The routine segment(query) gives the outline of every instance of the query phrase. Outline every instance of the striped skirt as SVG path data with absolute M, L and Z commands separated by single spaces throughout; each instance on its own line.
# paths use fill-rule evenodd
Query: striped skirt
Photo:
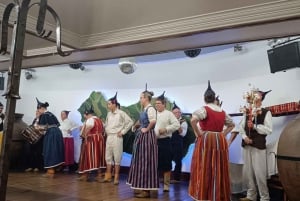
M 157 140 L 153 130 L 149 131 L 151 132 L 145 133 L 137 132 L 134 142 L 134 148 L 128 177 L 127 182 L 131 187 L 132 189 L 149 190 L 156 190 L 159 188 L 158 169 L 158 151 Z
M 214 132 L 207 132 L 198 138 L 195 144 L 195 148 L 193 154 L 191 164 L 191 170 L 189 188 L 189 195 L 195 200 L 227 201 L 231 200 L 230 199 L 231 193 L 230 189 L 229 166 L 228 145 L 225 136 L 222 134 Z
M 94 170 L 98 170 L 99 168 L 103 168 L 106 166 L 105 163 L 105 144 L 103 136 L 100 134 L 95 134 L 91 135 L 88 135 L 86 139 L 82 141 L 80 157 L 79 162 L 79 173 L 83 173 L 88 172 Z

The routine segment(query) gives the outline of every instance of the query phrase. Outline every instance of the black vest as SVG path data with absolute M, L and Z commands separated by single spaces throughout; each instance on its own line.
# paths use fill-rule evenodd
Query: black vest
M 257 148 L 260 149 L 266 149 L 266 135 L 259 134 L 255 129 L 251 128 L 249 128 L 247 122 L 249 118 L 249 116 L 246 116 L 245 126 L 245 130 L 246 134 L 253 142 L 253 143 L 249 145 Z M 262 110 L 261 114 L 256 115 L 258 116 L 253 120 L 254 128 L 256 125 L 257 124 L 264 124 L 264 120 L 267 112 L 269 111 L 263 107 Z M 243 147 L 247 145 L 244 141 L 243 139 L 242 141 L 242 145 Z

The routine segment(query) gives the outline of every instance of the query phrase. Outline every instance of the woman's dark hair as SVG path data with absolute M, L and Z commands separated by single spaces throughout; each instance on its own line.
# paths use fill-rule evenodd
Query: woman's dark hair
M 215 99 L 215 96 L 213 95 L 209 96 L 204 96 L 204 99 L 206 103 L 214 103 Z
M 155 94 L 151 91 L 146 91 L 142 92 L 144 95 L 144 97 L 147 97 L 150 102 L 152 98 L 152 96 Z

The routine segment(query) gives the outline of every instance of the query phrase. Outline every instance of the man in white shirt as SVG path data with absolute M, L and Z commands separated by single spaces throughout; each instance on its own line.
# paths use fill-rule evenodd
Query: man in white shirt
M 272 133 L 272 115 L 270 111 L 262 107 L 262 102 L 269 91 L 265 92 L 260 91 L 257 89 L 248 94 L 252 95 L 246 98 L 250 105 L 246 109 L 244 113 L 244 117 L 241 122 L 239 131 L 242 136 L 242 141 L 244 164 L 244 171 L 247 183 L 248 188 L 246 197 L 239 200 L 244 201 L 251 201 L 256 200 L 257 196 L 257 190 L 259 193 L 261 201 L 268 201 L 270 200 L 268 188 L 267 183 L 267 177 L 266 136 Z
M 119 184 L 119 180 L 120 164 L 122 158 L 123 150 L 123 135 L 125 135 L 131 127 L 133 123 L 132 119 L 122 110 L 118 109 L 117 103 L 117 92 L 116 95 L 108 100 L 108 107 L 109 111 L 106 118 L 105 127 L 105 131 L 107 136 L 106 145 L 105 159 L 106 161 L 107 167 L 104 180 L 101 182 L 110 182 L 112 177 L 112 166 L 114 163 L 115 167 L 114 184 L 117 185 Z
M 165 109 L 166 105 L 166 100 L 163 93 L 161 96 L 157 97 L 155 105 L 155 107 L 157 111 L 157 119 L 155 129 L 155 133 L 157 137 L 158 149 L 158 171 L 163 173 L 164 177 L 164 184 L 163 191 L 165 192 L 169 192 L 170 176 L 172 168 L 172 152 L 171 141 L 172 133 L 180 128 L 180 126 L 179 122 L 173 113 Z

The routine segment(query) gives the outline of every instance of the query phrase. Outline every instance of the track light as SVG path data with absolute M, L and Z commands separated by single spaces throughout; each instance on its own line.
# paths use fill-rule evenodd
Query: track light
M 32 79 L 35 77 L 33 75 L 35 71 L 35 69 L 26 69 L 25 72 L 25 79 L 28 80 Z
M 125 74 L 131 74 L 135 72 L 137 66 L 135 60 L 135 58 L 133 57 L 130 57 L 126 58 L 121 58 L 120 57 L 119 62 L 118 64 L 121 71 L 122 72 Z
M 85 65 L 84 67 L 82 63 L 72 63 L 74 64 L 69 64 L 70 68 L 78 70 L 76 69 L 80 69 L 81 71 L 85 70 Z
M 184 51 L 185 55 L 191 58 L 197 57 L 201 52 L 201 48 L 197 49 L 193 49 L 187 50 Z
M 26 70 L 25 75 L 26 80 L 28 80 L 32 79 L 33 75 L 32 76 L 31 72 L 27 71 Z
M 235 44 L 237 45 L 234 45 L 234 52 L 241 52 L 243 50 L 243 46 L 239 44 Z

